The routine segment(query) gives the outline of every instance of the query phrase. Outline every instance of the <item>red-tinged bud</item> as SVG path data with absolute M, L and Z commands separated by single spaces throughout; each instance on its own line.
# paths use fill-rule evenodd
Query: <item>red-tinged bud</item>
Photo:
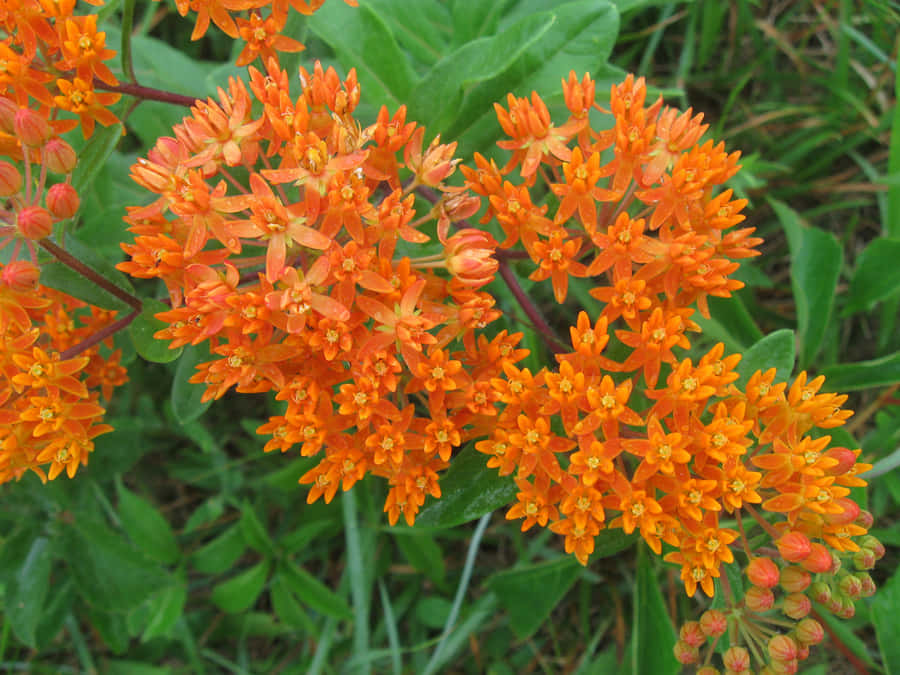
M 764 557 L 757 557 L 750 561 L 745 571 L 746 575 L 752 584 L 763 588 L 772 588 L 777 585 L 779 578 L 779 568 L 770 558 Z
M 856 462 L 857 453 L 855 453 L 851 450 L 841 447 L 835 447 L 827 450 L 824 454 L 824 456 L 837 461 L 836 465 L 831 467 L 826 470 L 826 474 L 836 476 L 845 474 L 851 469 Z
M 875 556 L 876 560 L 880 560 L 885 554 L 885 548 L 879 540 L 873 536 L 867 535 L 860 543 L 861 547 L 871 550 Z
M 839 611 L 835 612 L 837 616 L 845 620 L 849 620 L 855 616 L 855 604 L 853 600 L 849 598 L 844 598 L 839 601 L 840 605 Z
M 699 659 L 699 649 L 690 645 L 682 640 L 678 640 L 674 646 L 673 651 L 676 659 L 682 664 L 687 664 L 696 663 Z
M 718 637 L 724 634 L 728 627 L 728 623 L 726 615 L 720 610 L 713 609 L 704 612 L 700 619 L 700 625 L 702 630 L 705 635 L 713 638 Z
M 809 587 L 809 596 L 816 602 L 824 605 L 828 605 L 832 598 L 832 594 L 831 587 L 826 583 L 822 581 L 816 581 Z
M 810 585 L 812 578 L 809 572 L 799 567 L 788 567 L 781 570 L 780 579 L 780 583 L 783 589 L 790 593 L 805 591 Z
M 871 512 L 865 510 L 861 510 L 858 517 L 857 516 L 856 524 L 863 528 L 867 530 L 871 528 L 874 522 L 874 517 Z
M 746 648 L 738 646 L 732 646 L 723 653 L 723 664 L 725 668 L 737 674 L 748 672 L 750 667 L 750 654 Z
M 813 573 L 825 573 L 833 570 L 834 566 L 834 559 L 830 551 L 824 545 L 817 543 L 811 543 L 811 553 L 802 560 L 801 564 L 804 568 Z
M 498 268 L 498 262 L 493 256 L 497 243 L 489 233 L 469 228 L 460 231 L 449 238 L 445 246 L 446 265 L 451 274 L 465 285 L 471 287 L 476 288 L 484 285 L 492 280 Z
M 26 260 L 14 260 L 4 267 L 0 276 L 0 280 L 7 286 L 14 291 L 19 292 L 30 292 L 36 289 L 40 276 L 40 268 L 31 262 Z
M 790 562 L 801 562 L 811 554 L 811 544 L 807 536 L 801 532 L 793 531 L 785 534 L 775 543 L 781 556 L 786 560 Z
M 48 237 L 52 232 L 53 221 L 50 213 L 47 209 L 37 206 L 29 206 L 24 208 L 17 213 L 17 227 L 19 231 L 26 239 L 39 240 Z
M 791 593 L 785 597 L 783 602 L 782 611 L 785 615 L 793 619 L 801 619 L 809 615 L 812 607 L 811 601 L 804 593 Z
M 45 118 L 33 110 L 26 108 L 19 108 L 16 113 L 14 119 L 14 133 L 21 140 L 24 145 L 31 147 L 38 147 L 44 144 L 52 135 L 51 127 Z
M 853 562 L 855 569 L 860 570 L 868 570 L 874 568 L 876 561 L 874 553 L 870 549 L 862 548 L 860 550 L 854 553 Z
M 707 665 L 702 667 L 697 670 L 695 675 L 721 675 L 720 671 L 716 668 L 712 666 Z
M 15 195 L 20 191 L 22 184 L 22 178 L 19 169 L 14 165 L 5 161 L 0 161 L 0 197 L 9 197 Z
M 762 613 L 771 609 L 774 605 L 775 600 L 773 592 L 769 589 L 755 586 L 751 586 L 745 593 L 744 599 L 745 605 L 751 612 Z
M 795 630 L 796 637 L 802 644 L 807 646 L 819 644 L 824 638 L 824 630 L 822 626 L 816 619 L 806 618 L 799 622 Z
M 832 524 L 843 525 L 852 523 L 856 521 L 860 512 L 860 508 L 858 504 L 850 499 L 846 498 L 839 498 L 834 500 L 834 503 L 841 507 L 842 511 L 839 513 L 830 513 L 825 516 L 826 521 Z
M 862 595 L 862 584 L 858 578 L 853 574 L 849 574 L 840 580 L 838 587 L 842 594 L 853 600 L 859 599 Z
M 705 643 L 707 637 L 702 630 L 699 622 L 695 621 L 689 621 L 681 626 L 678 637 L 692 647 L 698 647 Z
M 832 596 L 826 605 L 827 609 L 835 616 L 840 616 L 842 609 L 842 604 L 840 599 L 836 596 Z
M 8 134 L 15 134 L 14 124 L 15 116 L 20 107 L 15 102 L 8 98 L 4 97 L 0 97 L 0 130 Z
M 797 644 L 794 639 L 786 635 L 774 635 L 769 641 L 767 646 L 768 654 L 773 661 L 790 661 L 797 658 Z
M 810 651 L 810 647 L 802 644 L 798 645 L 798 659 L 801 661 L 806 660 L 809 656 Z
M 774 675 L 795 675 L 799 669 L 799 664 L 797 659 L 785 661 L 775 661 L 770 664 L 771 669 Z
M 75 189 L 69 183 L 59 183 L 50 187 L 46 194 L 46 204 L 51 213 L 58 219 L 65 219 L 73 217 L 78 211 L 80 204 L 80 199 Z
M 860 580 L 861 586 L 861 594 L 863 598 L 871 597 L 876 592 L 876 586 L 871 576 L 865 572 L 861 572 L 856 575 Z
M 77 156 L 72 146 L 62 139 L 58 137 L 54 137 L 49 140 L 42 149 L 43 162 L 51 172 L 59 174 L 70 174 L 74 169 L 77 162 Z

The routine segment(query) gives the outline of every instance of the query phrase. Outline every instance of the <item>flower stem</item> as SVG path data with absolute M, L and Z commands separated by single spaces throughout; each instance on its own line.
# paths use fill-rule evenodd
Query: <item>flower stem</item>
M 109 85 L 96 78 L 94 78 L 94 89 L 119 93 L 134 97 L 143 100 L 151 100 L 189 107 L 194 106 L 199 99 L 195 97 L 178 94 L 141 85 L 132 83 L 121 83 L 117 85 Z

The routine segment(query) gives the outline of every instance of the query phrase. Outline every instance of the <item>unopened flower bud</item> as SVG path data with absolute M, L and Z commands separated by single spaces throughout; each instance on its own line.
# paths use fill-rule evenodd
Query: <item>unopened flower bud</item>
M 746 607 L 751 611 L 758 613 L 766 612 L 771 609 L 774 605 L 775 600 L 773 592 L 769 589 L 756 586 L 751 586 L 745 593 L 744 599 Z
M 857 453 L 855 453 L 851 450 L 841 447 L 834 447 L 827 450 L 823 455 L 831 459 L 837 460 L 837 464 L 826 471 L 827 475 L 832 475 L 837 476 L 846 474 L 852 468 L 856 462 Z
M 853 600 L 849 598 L 843 598 L 839 601 L 840 605 L 839 610 L 835 614 L 839 617 L 845 620 L 852 619 L 855 615 L 855 604 Z
M 770 667 L 774 675 L 795 675 L 799 669 L 799 664 L 797 659 L 791 659 L 793 660 L 781 661 L 775 661 L 770 664 Z
M 769 641 L 767 646 L 768 654 L 773 661 L 790 661 L 797 658 L 797 644 L 794 639 L 786 635 L 774 635 Z
M 38 206 L 29 206 L 20 210 L 17 214 L 17 227 L 19 231 L 26 239 L 39 240 L 48 237 L 52 232 L 53 221 L 50 212 L 45 208 Z
M 0 275 L 0 279 L 4 285 L 17 292 L 31 292 L 37 287 L 40 276 L 40 268 L 31 262 L 26 260 L 15 260 L 4 266 Z
M 22 178 L 18 168 L 14 165 L 5 161 L 0 161 L 0 197 L 9 197 L 15 195 L 20 191 L 22 184 Z
M 862 594 L 862 585 L 859 579 L 854 574 L 849 574 L 840 581 L 838 586 L 841 593 L 851 599 L 856 600 L 860 598 Z
M 705 611 L 700 619 L 700 625 L 703 632 L 706 636 L 713 637 L 718 637 L 724 634 L 728 627 L 727 617 L 722 611 L 715 609 Z
M 826 521 L 831 524 L 844 525 L 855 522 L 859 515 L 860 511 L 859 505 L 855 502 L 847 498 L 839 498 L 834 500 L 834 503 L 841 507 L 842 511 L 838 513 L 830 513 L 825 516 Z
M 810 555 L 811 551 L 811 544 L 807 536 L 801 532 L 793 531 L 785 534 L 775 543 L 781 556 L 786 560 L 792 562 L 800 562 Z
M 73 217 L 78 211 L 80 204 L 80 199 L 75 189 L 68 183 L 59 183 L 50 187 L 46 194 L 46 204 L 51 213 L 58 219 L 65 219 Z
M 723 653 L 723 664 L 725 668 L 736 673 L 744 673 L 750 670 L 750 655 L 746 648 L 738 646 L 732 646 Z
M 19 106 L 12 100 L 4 96 L 0 96 L 0 130 L 8 134 L 15 134 L 15 129 L 14 124 L 16 112 L 19 110 Z
M 876 560 L 880 560 L 885 554 L 885 547 L 878 539 L 868 534 L 860 543 L 861 547 L 871 550 L 875 556 Z
M 802 644 L 798 644 L 798 660 L 803 661 L 809 657 L 810 650 L 809 646 Z
M 832 592 L 830 586 L 826 583 L 822 581 L 816 581 L 809 587 L 809 595 L 814 601 L 824 605 L 828 604 L 832 598 Z
M 788 567 L 781 570 L 779 582 L 782 588 L 789 593 L 802 592 L 808 588 L 812 579 L 811 574 L 805 570 L 799 567 Z
M 791 593 L 785 597 L 783 602 L 782 611 L 785 615 L 793 619 L 801 619 L 809 615 L 812 607 L 810 599 L 804 593 Z
M 38 147 L 44 144 L 52 135 L 52 131 L 49 124 L 45 118 L 38 113 L 28 108 L 19 108 L 16 112 L 14 119 L 14 134 L 19 137 L 23 144 L 30 147 Z
M 496 245 L 496 241 L 489 233 L 469 228 L 461 230 L 449 238 L 445 246 L 446 265 L 451 274 L 465 285 L 476 288 L 490 282 L 498 268 L 498 262 L 493 256 Z
M 764 588 L 772 588 L 778 583 L 779 577 L 779 570 L 777 565 L 770 558 L 764 557 L 757 557 L 750 561 L 745 572 L 747 577 L 754 586 L 758 586 Z
M 696 663 L 699 659 L 699 652 L 698 648 L 690 645 L 687 642 L 680 640 L 675 643 L 673 650 L 676 659 L 682 664 L 687 664 Z
M 804 618 L 798 624 L 795 630 L 796 638 L 804 645 L 815 645 L 821 642 L 824 638 L 824 630 L 821 624 L 814 619 L 808 618 Z
M 59 174 L 70 174 L 74 169 L 77 162 L 77 156 L 72 146 L 62 139 L 58 137 L 54 137 L 49 140 L 42 149 L 43 157 L 43 161 L 50 171 Z
M 705 643 L 707 637 L 702 630 L 699 622 L 695 621 L 689 621 L 681 626 L 679 633 L 679 639 L 694 647 L 698 647 Z
M 830 551 L 824 545 L 817 543 L 811 543 L 811 551 L 809 555 L 800 562 L 804 568 L 813 573 L 825 573 L 833 570 L 834 564 L 834 560 Z
M 865 598 L 870 597 L 876 592 L 876 586 L 871 576 L 867 573 L 863 572 L 859 572 L 856 576 L 860 580 L 861 586 L 861 596 Z
M 863 528 L 867 530 L 871 528 L 874 522 L 874 517 L 871 512 L 865 510 L 861 510 L 856 520 L 856 524 Z
M 697 670 L 695 675 L 721 675 L 720 671 L 716 668 L 709 665 L 707 665 L 702 667 Z
M 856 570 L 868 570 L 874 568 L 876 561 L 874 553 L 870 549 L 860 548 L 861 549 L 853 554 L 853 564 Z

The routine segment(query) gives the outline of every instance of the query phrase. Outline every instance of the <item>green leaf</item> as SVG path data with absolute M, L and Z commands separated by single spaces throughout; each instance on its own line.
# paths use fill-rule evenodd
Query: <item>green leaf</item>
M 264 560 L 232 578 L 214 587 L 211 596 L 212 601 L 224 611 L 230 613 L 242 612 L 253 606 L 264 588 L 271 564 L 268 560 Z
M 871 620 L 875 628 L 877 639 L 885 670 L 888 675 L 900 675 L 900 642 L 897 638 L 897 612 L 900 605 L 900 570 L 896 570 L 889 581 L 881 586 L 871 602 L 870 609 Z
M 286 561 L 280 569 L 282 578 L 289 588 L 293 591 L 303 604 L 325 615 L 340 619 L 352 619 L 352 612 L 346 602 L 316 578 L 290 561 Z
M 187 598 L 187 585 L 182 581 L 165 588 L 151 596 L 148 600 L 149 608 L 149 617 L 141 637 L 141 642 L 147 642 L 158 637 L 168 637 L 182 615 Z
M 157 363 L 167 363 L 175 360 L 181 355 L 183 348 L 170 349 L 168 340 L 154 338 L 154 334 L 166 328 L 168 324 L 154 317 L 155 314 L 169 310 L 170 307 L 155 299 L 146 299 L 143 303 L 143 309 L 141 313 L 129 326 L 129 332 L 136 350 L 139 355 L 146 360 Z
M 209 350 L 206 344 L 186 346 L 177 364 L 172 386 L 171 399 L 172 410 L 175 417 L 181 424 L 185 425 L 198 418 L 212 405 L 212 399 L 201 402 L 206 386 L 201 383 L 192 383 L 188 381 L 191 376 L 196 373 L 196 366 L 211 359 Z
M 428 628 L 435 629 L 443 628 L 452 608 L 452 603 L 446 598 L 439 596 L 429 595 L 425 595 L 417 601 L 414 611 L 416 622 Z
M 470 445 L 454 458 L 449 469 L 442 476 L 440 482 L 442 497 L 426 505 L 417 516 L 416 521 L 417 526 L 449 528 L 475 519 L 513 501 L 518 489 L 510 476 L 500 477 L 495 470 L 486 467 L 486 456 L 476 451 L 473 445 Z
M 787 329 L 774 332 L 758 341 L 744 353 L 742 358 L 736 369 L 740 376 L 739 384 L 742 386 L 746 384 L 752 374 L 758 370 L 764 372 L 773 367 L 777 369 L 776 381 L 786 382 L 793 371 L 795 356 L 795 342 L 794 331 Z
M 80 193 L 90 186 L 96 174 L 105 164 L 122 137 L 124 126 L 118 122 L 107 127 L 96 126 L 93 134 L 84 147 L 78 154 L 78 162 L 72 176 L 72 186 Z
M 109 660 L 105 662 L 105 667 L 103 672 L 107 675 L 172 675 L 173 671 L 171 667 L 153 666 L 142 662 L 130 660 L 119 659 L 115 660 Z
M 4 609 L 13 631 L 20 640 L 31 647 L 37 647 L 36 630 L 43 614 L 45 603 L 50 586 L 49 581 L 53 558 L 53 550 L 50 540 L 44 537 L 38 537 L 33 541 L 22 566 L 15 575 L 12 583 L 7 586 Z
M 193 553 L 191 557 L 193 565 L 197 570 L 206 574 L 216 574 L 221 573 L 230 568 L 246 549 L 246 542 L 239 524 L 234 524 L 217 537 Z
M 681 669 L 672 652 L 676 638 L 655 573 L 645 546 L 639 548 L 635 589 L 633 597 L 634 619 L 632 642 L 632 672 L 638 675 L 645 673 L 653 673 L 657 675 L 676 675 Z
M 844 314 L 848 315 L 858 311 L 871 309 L 875 304 L 900 292 L 900 241 L 880 238 L 869 243 L 856 259 L 856 268 L 850 283 L 847 305 Z
M 118 487 L 119 500 L 118 513 L 123 527 L 135 545 L 150 558 L 165 564 L 171 564 L 179 558 L 180 551 L 173 532 L 168 522 L 152 504 L 128 490 L 119 482 Z
M 170 577 L 156 564 L 125 540 L 124 536 L 113 531 L 100 521 L 85 517 L 79 517 L 65 535 L 66 549 L 79 552 L 67 558 L 79 592 L 89 604 L 104 611 L 128 611 L 139 605 L 153 592 L 171 583 Z M 116 635 L 110 637 L 115 641 Z
M 468 43 L 446 56 L 432 68 L 411 93 L 409 103 L 411 117 L 427 125 L 432 133 L 444 130 L 458 113 L 464 90 L 473 85 L 494 78 L 512 66 L 528 47 L 540 40 L 548 32 L 555 21 L 555 16 L 550 11 L 524 18 L 508 29 L 497 35 L 478 39 Z
M 364 4 L 352 9 L 341 3 L 331 2 L 324 5 L 309 20 L 309 28 L 335 50 L 340 60 L 348 67 L 355 67 L 365 100 L 397 107 L 407 101 L 410 89 L 416 77 L 405 55 L 401 50 L 389 28 L 372 8 Z
M 463 44 L 484 36 L 494 34 L 496 30 L 506 5 L 509 5 L 509 0 L 458 0 L 452 4 L 453 39 L 455 44 Z
M 791 254 L 792 285 L 798 314 L 799 368 L 807 368 L 819 351 L 832 313 L 838 280 L 843 262 L 843 254 L 839 243 L 832 234 L 805 225 L 796 212 L 777 200 L 768 199 L 786 232 Z
M 71 577 L 67 574 L 55 575 L 50 596 L 44 605 L 36 632 L 36 642 L 39 647 L 49 644 L 59 633 L 67 617 L 71 614 L 75 598 L 75 585 Z
M 239 524 L 244 538 L 248 546 L 260 553 L 267 554 L 272 554 L 274 551 L 274 545 L 265 527 L 258 517 L 255 511 L 249 502 L 245 501 L 241 508 L 242 514 Z
M 494 574 L 487 581 L 488 587 L 496 594 L 501 605 L 509 614 L 510 624 L 518 639 L 522 640 L 532 635 L 542 624 L 580 576 L 581 567 L 575 558 L 570 555 L 547 562 L 519 567 Z
M 407 50 L 413 58 L 424 64 L 433 65 L 447 49 L 448 38 L 456 38 L 456 34 L 450 27 L 450 11 L 445 4 L 439 0 L 376 0 L 370 5 L 386 23 L 397 40 L 401 49 Z
M 821 372 L 826 378 L 825 386 L 830 390 L 843 392 L 859 390 L 892 385 L 900 382 L 900 351 L 884 357 L 867 361 L 839 364 L 823 368 Z
M 281 621 L 294 628 L 300 629 L 315 637 L 318 632 L 312 620 L 296 598 L 280 572 L 273 577 L 270 586 L 269 592 L 273 608 Z
M 391 531 L 395 541 L 405 557 L 412 567 L 424 575 L 434 583 L 440 585 L 444 581 L 445 568 L 444 557 L 441 549 L 432 537 L 426 533 L 412 528 L 406 530 L 402 528 L 394 527 Z

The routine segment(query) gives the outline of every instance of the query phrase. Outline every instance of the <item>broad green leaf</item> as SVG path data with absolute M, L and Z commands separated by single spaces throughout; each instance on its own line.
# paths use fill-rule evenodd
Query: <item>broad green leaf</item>
M 239 524 L 234 524 L 217 537 L 193 553 L 191 557 L 192 563 L 197 570 L 206 574 L 217 574 L 228 570 L 246 549 L 246 542 Z
M 191 532 L 200 526 L 213 521 L 220 517 L 224 511 L 224 502 L 221 495 L 214 495 L 205 501 L 192 512 L 185 525 L 183 531 L 185 534 Z
M 825 386 L 830 390 L 837 391 L 852 391 L 892 385 L 900 382 L 900 351 L 881 358 L 861 362 L 837 364 L 823 368 L 821 372 L 826 378 Z
M 522 640 L 532 635 L 542 624 L 580 576 L 581 567 L 575 558 L 570 555 L 547 562 L 519 567 L 494 574 L 487 581 L 488 587 L 496 594 L 501 605 L 509 614 L 510 624 L 518 639 Z
M 900 675 L 900 642 L 897 638 L 897 612 L 900 605 L 900 570 L 895 570 L 893 575 L 887 583 L 881 585 L 871 602 L 870 609 L 872 622 L 875 628 L 877 639 L 885 670 L 888 675 Z
M 177 420 L 184 425 L 200 417 L 212 405 L 212 399 L 200 402 L 207 386 L 201 383 L 192 383 L 188 381 L 191 376 L 196 373 L 196 366 L 211 359 L 207 344 L 186 346 L 177 365 L 173 380 L 171 396 L 172 411 Z
M 125 654 L 129 644 L 130 638 L 127 628 L 127 622 L 120 611 L 106 611 L 96 606 L 89 606 L 87 610 L 88 618 L 92 631 L 98 633 L 109 649 L 115 654 Z
M 455 44 L 460 45 L 478 38 L 494 34 L 506 6 L 510 4 L 510 0 L 455 0 L 452 4 L 453 40 Z
M 269 571 L 270 564 L 269 560 L 264 560 L 232 578 L 215 586 L 212 591 L 211 596 L 212 601 L 225 612 L 232 613 L 242 612 L 253 606 L 264 588 Z
M 81 516 L 66 533 L 64 538 L 67 550 L 78 551 L 78 555 L 69 556 L 67 560 L 77 583 L 77 591 L 91 605 L 104 611 L 127 611 L 141 604 L 150 594 L 171 583 L 171 578 L 155 563 L 102 522 Z M 115 640 L 118 632 L 109 639 Z
M 227 88 L 227 80 L 216 82 L 211 87 L 207 75 L 218 67 L 218 63 L 201 61 L 190 57 L 185 51 L 156 38 L 142 35 L 132 37 L 132 53 L 135 73 L 141 84 L 192 97 L 204 98 L 206 94 L 215 95 L 215 87 Z M 200 89 L 201 85 L 207 85 L 207 92 Z M 182 113 L 183 118 L 189 111 L 185 108 Z
M 880 238 L 870 242 L 857 258 L 855 271 L 850 282 L 847 305 L 844 314 L 848 315 L 858 311 L 870 310 L 877 302 L 900 293 L 900 245 L 900 241 Z
M 274 545 L 264 525 L 260 520 L 252 506 L 249 502 L 245 501 L 241 508 L 242 514 L 239 524 L 244 538 L 249 547 L 260 553 L 267 554 L 272 554 L 274 551 Z
M 50 539 L 39 537 L 33 541 L 22 566 L 6 589 L 4 612 L 16 636 L 23 642 L 32 647 L 37 647 L 36 630 L 41 619 L 50 586 L 49 582 L 53 559 L 53 550 Z
M 391 531 L 398 546 L 409 563 L 418 571 L 422 573 L 434 583 L 439 585 L 443 582 L 445 571 L 444 557 L 441 548 L 435 541 L 433 537 L 424 532 L 411 528 L 407 530 L 395 526 Z
M 107 675 L 172 675 L 173 671 L 171 667 L 165 666 L 153 666 L 143 662 L 131 660 L 118 659 L 105 661 L 104 672 Z
M 118 122 L 107 127 L 96 126 L 93 134 L 84 147 L 78 153 L 78 162 L 72 176 L 72 186 L 80 193 L 89 187 L 95 175 L 105 164 L 122 137 L 123 131 L 123 125 Z
M 400 49 L 388 26 L 369 5 L 362 4 L 356 9 L 337 2 L 329 2 L 322 6 L 309 20 L 309 28 L 336 51 L 340 60 L 348 67 L 355 67 L 365 100 L 370 103 L 376 102 L 397 107 L 408 101 L 410 89 L 416 77 L 405 55 Z
M 737 294 L 728 298 L 709 298 L 710 319 L 698 315 L 691 318 L 700 325 L 704 334 L 715 340 L 724 342 L 726 347 L 730 351 L 743 351 L 763 338 L 763 334 L 758 327 L 740 296 Z
M 346 602 L 316 578 L 295 564 L 286 560 L 280 570 L 281 577 L 302 603 L 325 615 L 340 619 L 352 619 L 352 612 Z
M 452 29 L 449 10 L 441 0 L 374 0 L 371 4 L 376 13 L 385 21 L 402 49 L 408 51 L 411 56 L 422 64 L 433 65 L 446 50 L 448 39 L 457 37 Z
M 843 254 L 840 245 L 832 234 L 810 227 L 803 223 L 797 213 L 779 201 L 770 198 L 770 202 L 786 233 L 791 253 L 792 285 L 797 309 L 799 350 L 799 368 L 807 368 L 819 351 L 832 313 L 837 285 L 843 262 Z
M 280 573 L 276 573 L 270 584 L 269 592 L 273 608 L 279 619 L 284 623 L 294 628 L 300 629 L 315 637 L 318 632 L 314 623 L 306 611 L 301 605 Z
M 591 560 L 612 556 L 633 546 L 640 536 L 636 533 L 626 534 L 621 528 L 602 530 L 595 538 L 594 550 L 590 557 Z
M 435 629 L 443 628 L 452 608 L 452 603 L 446 598 L 439 596 L 429 595 L 421 596 L 416 604 L 414 610 L 416 622 L 428 628 Z
M 633 600 L 633 612 L 634 618 L 632 642 L 632 672 L 636 675 L 651 673 L 658 675 L 676 675 L 681 669 L 673 654 L 673 649 L 676 639 L 675 631 L 670 620 L 655 572 L 645 546 L 639 548 L 636 579 Z
M 141 642 L 146 642 L 158 637 L 166 637 L 170 635 L 176 623 L 182 615 L 187 598 L 187 585 L 182 581 L 159 591 L 149 598 L 149 617 L 141 637 Z
M 502 33 L 470 42 L 446 56 L 431 69 L 410 94 L 409 109 L 411 117 L 425 124 L 432 134 L 444 130 L 458 113 L 465 89 L 473 85 L 495 77 L 512 66 L 528 47 L 537 42 L 548 32 L 556 19 L 550 11 L 524 18 Z
M 442 495 L 440 499 L 428 502 L 415 519 L 417 526 L 449 528 L 475 519 L 513 501 L 518 489 L 510 476 L 500 477 L 495 470 L 486 467 L 487 456 L 476 451 L 472 444 L 454 458 L 449 469 L 441 477 L 440 484 Z
M 775 332 L 761 339 L 746 351 L 736 369 L 740 376 L 739 384 L 742 386 L 746 384 L 752 374 L 758 370 L 764 372 L 773 367 L 777 369 L 776 381 L 785 382 L 789 379 L 793 370 L 795 355 L 795 339 L 793 331 L 788 329 L 784 329 Z
M 43 610 L 35 634 L 37 644 L 39 648 L 50 643 L 59 633 L 67 617 L 71 614 L 75 598 L 75 583 L 68 574 L 54 576 L 52 591 L 44 604 Z
M 162 320 L 155 318 L 155 314 L 169 310 L 170 307 L 155 299 L 145 299 L 141 314 L 129 325 L 129 331 L 137 353 L 146 360 L 157 363 L 167 363 L 176 359 L 181 355 L 183 348 L 170 349 L 168 340 L 158 339 L 154 337 L 156 333 L 166 328 L 167 324 Z
M 150 558 L 169 565 L 179 558 L 180 551 L 173 532 L 168 522 L 152 504 L 133 493 L 119 483 L 118 488 L 119 499 L 118 512 L 122 525 L 135 545 Z

